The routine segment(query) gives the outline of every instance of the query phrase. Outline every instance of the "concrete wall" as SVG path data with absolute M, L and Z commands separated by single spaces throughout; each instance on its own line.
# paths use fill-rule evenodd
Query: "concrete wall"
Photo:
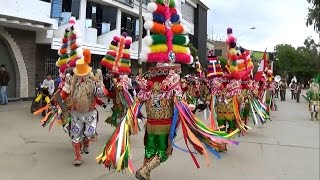
M 227 46 L 226 42 L 222 41 L 213 41 L 215 51 L 217 49 L 223 50 L 222 51 L 222 55 L 221 57 L 227 58 Z
M 5 30 L 9 33 L 20 50 L 24 63 L 26 68 L 27 74 L 22 74 L 22 76 L 27 76 L 28 79 L 27 82 L 22 81 L 22 87 L 18 87 L 18 88 L 22 88 L 24 86 L 28 86 L 28 92 L 27 96 L 29 97 L 33 97 L 35 93 L 35 80 L 36 52 L 36 42 L 35 44 L 36 38 L 36 33 L 32 31 L 23 30 L 11 28 L 5 28 Z M 20 70 L 16 72 L 22 73 Z M 15 51 L 15 49 L 12 50 Z M 27 97 L 22 97 L 25 98 Z

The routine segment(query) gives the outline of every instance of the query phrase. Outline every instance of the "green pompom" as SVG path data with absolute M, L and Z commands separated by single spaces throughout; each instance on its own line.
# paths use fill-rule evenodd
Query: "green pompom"
M 60 56 L 60 59 L 67 59 L 69 57 L 68 54 L 63 54 L 65 55 Z
M 175 1 L 174 0 L 170 0 L 169 7 L 171 8 L 175 8 Z
M 78 53 L 74 50 L 73 49 L 70 53 L 70 57 Z
M 185 45 L 186 41 L 186 37 L 183 35 L 174 35 L 173 40 L 173 44 L 178 45 Z
M 162 0 L 156 0 L 156 3 L 161 4 L 163 5 L 164 3 L 164 1 Z
M 107 54 L 106 53 L 105 58 L 109 60 L 115 61 L 115 57 L 111 55 Z
M 131 62 L 130 59 L 121 58 L 121 63 L 128 64 L 130 65 Z
M 166 44 L 166 36 L 161 34 L 154 34 L 153 36 L 152 34 L 153 44 L 153 45 L 162 44 Z

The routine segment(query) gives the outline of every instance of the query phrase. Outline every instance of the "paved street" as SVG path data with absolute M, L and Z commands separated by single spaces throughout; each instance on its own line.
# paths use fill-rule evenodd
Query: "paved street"
M 222 154 L 223 158 L 219 160 L 212 156 L 212 166 L 206 167 L 202 160 L 202 169 L 196 169 L 189 154 L 176 150 L 171 158 L 152 173 L 152 180 L 171 180 L 175 179 L 194 180 L 210 180 L 214 179 L 225 180 L 235 179 L 240 180 L 319 180 L 319 121 L 310 121 L 306 102 L 303 97 L 300 104 L 288 98 L 285 102 L 278 102 L 279 111 L 272 113 L 273 121 L 266 124 L 253 127 L 252 131 L 245 137 L 236 138 L 240 143 L 239 147 L 229 146 L 228 152 Z M 102 122 L 109 113 L 110 104 L 106 110 L 100 108 L 101 116 L 99 127 L 99 139 L 92 147 L 89 155 L 84 155 L 82 167 L 73 167 L 73 151 L 68 137 L 59 126 L 55 126 L 51 132 L 39 125 L 40 117 L 36 117 L 29 113 L 30 102 L 14 102 L 6 106 L 0 106 L 0 168 L 1 180 L 94 180 L 116 179 L 121 180 L 135 180 L 134 176 L 127 172 L 126 174 L 110 172 L 95 162 L 95 157 L 100 151 L 103 145 L 114 129 Z M 143 162 L 143 146 L 142 142 L 143 132 L 132 138 L 133 159 L 136 169 Z

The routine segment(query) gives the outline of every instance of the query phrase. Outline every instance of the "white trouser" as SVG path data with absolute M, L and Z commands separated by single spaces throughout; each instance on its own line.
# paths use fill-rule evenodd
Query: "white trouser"
M 70 136 L 72 141 L 76 143 L 82 142 L 83 138 L 86 137 L 89 139 L 90 139 L 94 138 L 96 134 L 96 130 L 98 117 L 98 111 L 95 109 L 86 113 L 80 113 L 76 111 L 71 111 L 71 123 Z

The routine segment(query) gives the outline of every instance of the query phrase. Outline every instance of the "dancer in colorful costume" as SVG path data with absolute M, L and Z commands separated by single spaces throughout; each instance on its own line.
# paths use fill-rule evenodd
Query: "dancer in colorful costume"
M 187 88 L 185 92 L 184 93 L 186 101 L 189 105 L 190 109 L 195 113 L 198 107 L 199 100 L 200 96 L 200 84 L 197 77 L 190 75 L 185 76 L 187 83 Z
M 276 111 L 277 110 L 277 106 L 275 101 L 275 97 L 276 87 L 272 70 L 270 69 L 268 69 L 266 73 L 267 75 L 267 82 L 265 92 L 265 104 L 267 105 L 268 109 L 272 111 Z
M 69 21 L 69 26 L 65 30 L 60 49 L 58 51 L 59 59 L 57 60 L 56 65 L 59 69 L 59 75 L 61 80 L 58 86 L 58 90 L 55 93 L 47 106 L 43 108 L 52 111 L 46 115 L 41 121 L 43 127 L 49 125 L 49 131 L 52 129 L 53 125 L 56 120 L 61 124 L 66 132 L 70 134 L 70 109 L 72 105 L 70 98 L 67 98 L 62 101 L 60 94 L 66 82 L 70 85 L 71 77 L 72 77 L 69 73 L 73 73 L 72 71 L 75 66 L 77 60 L 83 57 L 83 50 L 81 46 L 81 41 L 80 36 L 77 30 L 76 21 L 75 17 L 71 17 Z M 38 114 L 39 110 L 33 114 Z M 55 104 L 54 101 L 51 100 L 55 100 Z
M 236 39 L 233 35 L 232 29 L 228 27 L 227 32 L 228 37 L 226 41 L 228 48 L 227 54 L 228 58 L 228 62 L 226 66 L 228 73 L 223 76 L 219 81 L 213 81 L 212 87 L 217 86 L 215 83 L 219 83 L 218 87 L 222 88 L 217 102 L 216 107 L 218 126 L 224 126 L 223 130 L 228 126 L 227 132 L 231 133 L 238 128 L 242 131 L 246 132 L 248 128 L 242 120 L 240 114 L 240 105 L 244 102 L 244 98 L 241 95 L 241 81 L 245 81 L 248 80 L 250 75 L 253 68 L 253 65 L 250 59 L 250 52 L 244 50 L 243 53 L 237 53 L 236 48 Z
M 307 99 L 309 102 L 309 109 L 311 117 L 311 120 L 315 120 L 313 119 L 319 120 L 320 106 L 320 74 L 319 74 L 310 85 L 310 87 L 307 93 Z
M 193 153 L 189 150 L 188 142 L 194 146 L 196 152 L 208 158 L 207 149 L 214 154 L 220 157 L 216 150 L 222 148 L 223 143 L 230 143 L 237 144 L 236 142 L 225 139 L 229 137 L 223 132 L 217 132 L 205 126 L 192 112 L 189 108 L 187 103 L 183 101 L 180 83 L 181 66 L 173 63 L 182 63 L 191 64 L 193 60 L 186 42 L 188 42 L 188 36 L 183 33 L 185 29 L 180 23 L 180 18 L 175 8 L 174 0 L 156 0 L 158 1 L 149 3 L 148 10 L 150 13 L 145 16 L 145 28 L 154 34 L 143 39 L 147 42 L 142 55 L 142 60 L 148 63 L 152 63 L 157 66 L 150 67 L 144 76 L 138 76 L 136 80 L 141 89 L 137 96 L 138 100 L 128 109 L 127 113 L 105 146 L 102 153 L 97 157 L 97 161 L 104 164 L 108 168 L 114 168 L 118 171 L 128 168 L 132 172 L 134 171 L 130 157 L 130 135 L 138 132 L 136 116 L 141 106 L 142 101 L 146 106 L 147 118 L 145 135 L 144 139 L 145 149 L 145 159 L 142 167 L 136 173 L 136 178 L 142 180 L 149 180 L 151 171 L 167 160 L 172 151 L 172 147 L 177 147 L 174 143 L 174 139 L 180 123 L 183 130 L 183 137 L 187 145 L 188 149 L 197 167 L 200 167 Z M 223 138 L 220 136 L 227 136 Z
M 92 69 L 89 65 L 91 61 L 91 57 L 90 50 L 86 49 L 83 52 L 84 57 L 76 61 L 76 66 L 73 70 L 74 74 L 71 79 L 70 84 L 66 81 L 63 87 L 61 93 L 62 100 L 66 99 L 70 96 L 70 101 L 72 102 L 70 114 L 71 115 L 70 134 L 75 155 L 75 160 L 74 165 L 77 166 L 81 165 L 81 148 L 85 154 L 89 154 L 89 144 L 90 140 L 94 140 L 96 137 L 96 130 L 98 119 L 98 112 L 96 108 L 96 97 L 100 97 L 105 95 L 103 84 L 101 83 L 97 84 L 91 72 Z
M 113 99 L 112 115 L 106 119 L 106 122 L 116 127 L 120 121 L 125 114 L 127 110 L 132 104 L 133 99 L 128 90 L 128 76 L 131 72 L 130 65 L 131 67 L 130 53 L 130 49 L 132 41 L 127 35 L 126 33 L 123 33 L 121 37 L 118 36 L 114 36 L 113 39 L 105 56 L 101 61 L 101 65 L 107 68 L 113 75 L 114 91 L 108 93 L 108 97 Z
M 102 82 L 102 75 L 100 70 L 97 70 L 96 76 L 92 73 L 92 69 L 89 65 L 91 61 L 91 54 L 89 49 L 82 50 L 78 34 L 76 33 L 75 18 L 73 17 L 69 20 L 70 27 L 66 29 L 61 48 L 59 52 L 60 57 L 56 64 L 59 68 L 61 81 L 58 90 L 52 98 L 57 102 L 45 107 L 45 109 L 50 109 L 50 111 L 41 122 L 43 127 L 44 127 L 50 123 L 49 130 L 51 129 L 55 122 L 57 122 L 63 125 L 66 132 L 68 132 L 71 139 L 75 155 L 75 159 L 74 166 L 81 166 L 81 153 L 83 152 L 87 154 L 89 153 L 89 146 L 90 140 L 96 139 L 96 129 L 98 118 L 98 112 L 96 109 L 96 104 L 103 105 L 104 103 L 98 98 L 107 94 Z M 74 75 L 72 77 L 67 71 L 72 71 Z M 68 47 L 72 50 L 68 53 Z

